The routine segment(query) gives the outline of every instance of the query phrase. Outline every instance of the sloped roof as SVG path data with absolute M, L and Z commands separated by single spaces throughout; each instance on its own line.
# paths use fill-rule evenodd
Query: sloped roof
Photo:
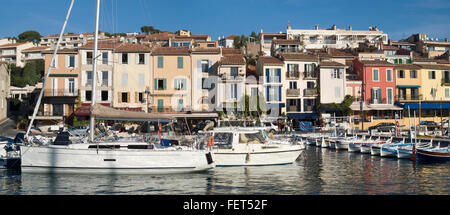
M 270 56 L 263 56 L 259 57 L 259 60 L 264 64 L 269 64 L 280 65 L 284 65 L 284 62 L 277 58 Z
M 113 51 L 118 52 L 150 52 L 151 50 L 151 48 L 149 46 L 141 44 L 127 43 L 124 44 L 118 47 Z
M 318 56 L 316 55 L 309 54 L 303 53 L 281 53 L 280 56 L 285 60 L 318 60 Z
M 155 55 L 185 55 L 189 54 L 189 47 L 159 47 L 155 49 L 152 54 Z
M 246 63 L 245 59 L 244 59 L 243 55 L 225 55 L 220 59 L 219 64 L 224 65 L 245 65 Z

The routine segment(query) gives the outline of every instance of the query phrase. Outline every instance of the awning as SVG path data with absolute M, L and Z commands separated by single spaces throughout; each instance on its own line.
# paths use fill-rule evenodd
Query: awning
M 91 109 L 91 113 L 96 119 L 111 120 L 135 121 L 171 121 L 175 118 L 170 114 L 152 113 L 138 112 L 134 111 L 118 110 L 111 107 L 107 107 L 102 105 L 96 104 Z
M 378 110 L 403 110 L 403 108 L 395 105 L 387 104 L 372 104 L 368 105 L 364 104 L 363 107 L 363 111 Z M 351 110 L 356 111 L 360 111 L 360 104 L 358 103 L 353 103 L 350 107 Z
M 419 88 L 422 86 L 418 85 L 398 85 L 397 88 Z
M 422 103 L 417 102 L 415 103 L 405 103 L 403 104 L 399 103 L 395 103 L 398 105 L 404 108 L 404 109 L 408 109 L 408 107 L 411 109 L 442 109 L 450 109 L 450 102 L 420 102 Z
M 311 119 L 309 120 L 314 119 L 319 119 L 320 117 L 318 113 L 287 113 L 288 120 L 289 119 Z

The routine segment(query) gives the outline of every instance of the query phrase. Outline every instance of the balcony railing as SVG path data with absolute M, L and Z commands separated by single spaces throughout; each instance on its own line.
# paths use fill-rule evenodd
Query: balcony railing
M 300 76 L 300 72 L 298 71 L 288 71 L 286 74 L 286 78 L 289 79 L 298 79 Z
M 305 71 L 303 75 L 304 75 L 304 79 L 317 79 L 318 77 L 318 72 L 314 71 Z
M 318 93 L 317 89 L 313 88 L 306 88 L 308 89 L 304 89 L 304 94 L 302 95 L 307 96 L 317 96 L 318 94 Z
M 446 85 L 450 85 L 450 78 L 443 78 L 442 80 L 442 84 Z
M 286 91 L 286 95 L 290 97 L 296 97 L 300 96 L 300 89 L 287 89 Z
M 397 95 L 396 98 L 397 101 L 414 101 L 423 100 L 423 95 L 421 94 L 419 95 Z
M 73 97 L 78 96 L 78 90 L 60 89 L 53 89 L 48 90 L 44 90 L 44 96 L 47 97 L 57 97 L 66 96 Z

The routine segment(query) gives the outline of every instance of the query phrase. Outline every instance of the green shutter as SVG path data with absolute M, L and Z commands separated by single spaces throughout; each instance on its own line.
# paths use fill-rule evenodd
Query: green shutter
M 164 100 L 162 99 L 158 99 L 158 105 L 157 109 L 158 107 L 158 112 L 163 112 L 164 110 Z
M 183 86 L 182 90 L 186 90 L 186 79 L 182 79 Z
M 158 90 L 158 84 L 157 86 L 158 82 L 157 84 L 158 80 L 159 79 L 154 79 L 154 89 L 157 90 Z
M 163 59 L 164 61 L 163 56 L 158 56 L 158 68 L 163 68 L 163 67 L 164 64 Z
M 177 58 L 178 62 L 178 68 L 183 68 L 183 57 L 179 57 Z
M 163 79 L 163 89 L 166 90 L 167 88 L 166 83 L 166 79 Z

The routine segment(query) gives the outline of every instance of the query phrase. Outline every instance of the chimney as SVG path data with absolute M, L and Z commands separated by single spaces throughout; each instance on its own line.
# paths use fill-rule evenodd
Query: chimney
M 316 23 L 315 28 L 315 30 L 319 30 L 319 27 Z
M 352 26 L 349 26 L 349 31 L 352 31 Z

